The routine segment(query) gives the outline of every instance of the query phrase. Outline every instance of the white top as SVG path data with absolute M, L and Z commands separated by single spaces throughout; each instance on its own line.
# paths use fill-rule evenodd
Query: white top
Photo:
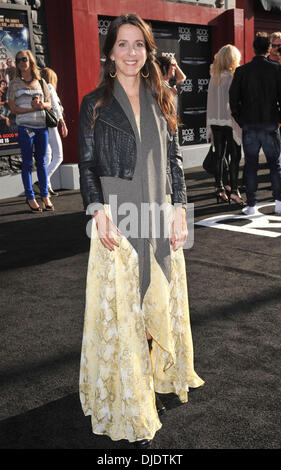
M 50 91 L 51 99 L 51 103 L 52 109 L 55 113 L 58 120 L 64 119 L 63 118 L 63 108 L 61 104 L 60 100 L 54 87 L 52 84 L 48 83 L 48 87 Z
M 241 145 L 241 137 L 242 133 L 241 129 L 231 115 L 231 112 L 229 102 L 229 90 L 233 77 L 233 75 L 229 72 L 226 71 L 221 74 L 221 81 L 219 85 L 215 84 L 212 76 L 209 83 L 208 91 L 207 104 L 207 138 L 210 138 L 213 143 L 213 138 L 211 129 L 210 125 L 227 126 L 232 127 L 233 131 L 233 137 L 237 144 Z
M 50 96 L 49 90 L 45 81 L 46 80 L 42 80 L 44 92 L 43 91 L 39 81 L 34 79 L 30 85 L 26 84 L 23 80 L 17 77 L 10 82 L 8 90 L 7 97 L 14 101 L 17 106 L 31 109 L 32 98 L 36 96 L 42 101 L 48 100 Z M 16 123 L 19 127 L 19 125 L 33 128 L 46 128 L 46 123 L 45 110 L 38 110 L 33 112 L 18 114 L 16 116 Z

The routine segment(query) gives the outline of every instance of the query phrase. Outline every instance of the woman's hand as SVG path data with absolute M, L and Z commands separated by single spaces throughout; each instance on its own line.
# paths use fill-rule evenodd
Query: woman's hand
M 31 104 L 32 107 L 34 111 L 35 109 L 35 111 L 44 109 L 44 103 L 43 105 L 42 101 L 39 101 L 39 97 L 37 96 L 36 96 L 32 99 Z
M 98 235 L 100 240 L 104 247 L 113 252 L 115 246 L 119 248 L 119 245 L 114 239 L 112 235 L 120 236 L 121 235 L 118 229 L 110 219 L 106 215 L 104 210 L 100 210 L 95 213 L 94 217 L 96 222 Z
M 50 101 L 48 101 L 44 102 L 40 101 L 38 96 L 34 96 L 31 102 L 32 109 L 36 111 L 45 109 L 49 109 L 51 108 L 51 104 Z
M 67 137 L 68 133 L 68 130 L 66 124 L 64 120 L 60 120 L 61 128 L 62 137 L 64 138 Z
M 171 227 L 171 235 L 170 242 L 173 250 L 175 251 L 177 250 L 185 244 L 188 234 L 187 226 L 186 221 L 186 212 L 185 208 L 181 206 L 182 207 L 177 207 L 175 210 L 175 217 Z

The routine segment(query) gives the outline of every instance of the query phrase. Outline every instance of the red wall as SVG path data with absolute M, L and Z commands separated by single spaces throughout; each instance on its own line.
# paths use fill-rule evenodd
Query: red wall
M 98 15 L 113 16 L 118 16 L 123 13 L 133 12 L 148 20 L 206 25 L 212 26 L 212 36 L 213 54 L 226 43 L 233 43 L 244 54 L 244 23 L 243 10 L 225 10 L 207 7 L 194 6 L 154 0 L 103 0 L 46 0 L 46 6 L 49 46 L 51 67 L 55 70 L 59 77 L 58 92 L 65 109 L 66 122 L 69 128 L 69 136 L 63 140 L 64 154 L 64 163 L 77 163 L 77 132 L 79 108 L 83 96 L 95 88 L 99 79 L 99 42 L 97 22 Z
M 244 54 L 245 62 L 250 61 L 253 57 L 253 43 L 255 35 L 255 6 L 256 0 L 236 0 L 236 4 L 237 8 L 244 9 Z

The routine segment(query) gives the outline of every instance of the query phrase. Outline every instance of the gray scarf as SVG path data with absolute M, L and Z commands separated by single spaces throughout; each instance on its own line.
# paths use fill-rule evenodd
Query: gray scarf
M 115 192 L 111 190 L 111 194 L 118 194 L 118 205 L 128 201 L 134 203 L 138 210 L 138 238 L 128 237 L 129 241 L 138 253 L 141 306 L 150 281 L 151 262 L 150 257 L 150 245 L 152 246 L 154 255 L 169 283 L 170 281 L 170 244 L 169 237 L 163 237 L 165 220 L 164 213 L 160 210 L 161 237 L 154 238 L 151 228 L 153 223 L 153 216 L 150 212 L 150 226 L 147 238 L 140 237 L 140 231 L 143 221 L 141 210 L 142 203 L 155 203 L 159 207 L 166 202 L 166 191 L 167 177 L 166 173 L 167 161 L 167 122 L 156 101 L 141 81 L 140 90 L 140 136 L 130 102 L 125 91 L 117 79 L 115 79 L 114 90 L 114 95 L 123 109 L 133 129 L 136 138 L 137 154 L 136 166 L 133 181 L 115 179 Z M 119 214 L 116 221 L 118 226 L 124 215 Z

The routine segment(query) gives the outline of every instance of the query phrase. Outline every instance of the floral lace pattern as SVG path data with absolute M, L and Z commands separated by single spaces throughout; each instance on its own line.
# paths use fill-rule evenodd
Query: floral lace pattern
M 171 251 L 171 280 L 170 285 L 151 252 L 151 282 L 144 299 L 142 308 L 140 308 L 138 274 L 138 255 L 132 246 L 124 236 L 118 238 L 120 246 L 111 253 L 103 246 L 97 236 L 95 223 L 93 221 L 87 278 L 85 316 L 80 369 L 80 398 L 84 415 L 91 415 L 93 434 L 107 434 L 112 440 L 126 439 L 131 442 L 143 439 L 153 439 L 156 432 L 162 425 L 159 419 L 155 404 L 155 391 L 162 393 L 176 393 L 182 402 L 188 402 L 188 387 L 199 387 L 205 382 L 194 372 L 193 359 L 193 348 L 189 316 L 185 266 L 183 250 Z M 154 339 L 151 356 L 149 352 L 145 332 L 146 327 Z

